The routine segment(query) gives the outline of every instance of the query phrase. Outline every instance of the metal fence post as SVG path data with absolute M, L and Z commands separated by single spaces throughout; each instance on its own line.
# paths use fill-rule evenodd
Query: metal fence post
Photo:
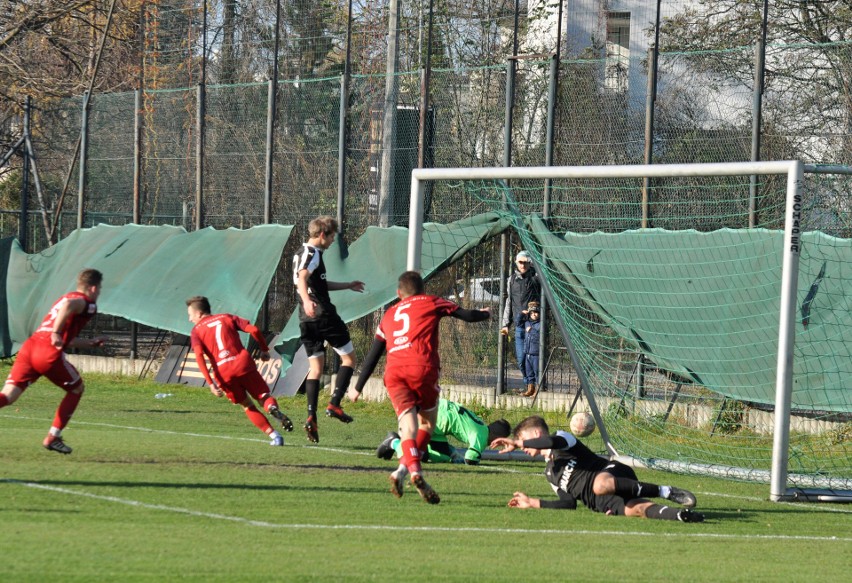
M 200 230 L 204 224 L 203 215 L 203 192 L 204 170 L 204 150 L 205 142 L 204 138 L 205 126 L 204 120 L 205 114 L 205 87 L 203 83 L 199 83 L 197 87 L 196 137 L 196 182 L 195 205 L 195 215 L 194 230 Z
M 759 161 L 761 156 L 762 99 L 763 95 L 765 71 L 765 58 L 767 27 L 768 0 L 764 0 L 763 17 L 762 23 L 761 36 L 756 45 L 754 85 L 752 107 L 753 107 L 752 126 L 751 161 Z M 750 179 L 749 194 L 749 228 L 754 228 L 757 224 L 758 219 L 757 198 L 758 192 L 757 175 L 751 175 Z
M 142 118 L 142 92 L 140 88 L 136 88 L 134 92 L 134 155 L 133 178 L 133 215 L 132 222 L 135 224 L 141 224 L 141 138 L 142 134 L 141 130 Z M 129 358 L 134 360 L 137 356 L 138 348 L 138 327 L 136 322 L 130 322 L 130 333 L 131 337 Z
M 83 99 L 81 125 L 81 132 L 80 151 L 78 165 L 78 175 L 79 179 L 78 186 L 78 190 L 77 229 L 82 229 L 84 225 L 84 209 L 85 197 L 86 167 L 88 144 L 88 110 L 90 95 L 88 91 L 83 94 Z
M 23 150 L 22 178 L 21 201 L 21 214 L 19 222 L 19 230 L 18 239 L 22 248 L 26 253 L 28 250 L 28 224 L 29 202 L 29 174 L 30 170 L 29 166 L 30 160 L 28 149 L 25 146 Z M 29 135 L 30 129 L 31 99 L 28 95 L 25 101 L 24 114 L 23 133 L 25 138 Z

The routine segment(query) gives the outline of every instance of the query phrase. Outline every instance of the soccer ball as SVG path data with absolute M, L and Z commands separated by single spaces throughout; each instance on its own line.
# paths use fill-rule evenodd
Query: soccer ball
M 590 413 L 584 412 L 573 415 L 570 422 L 570 429 L 573 434 L 578 437 L 585 437 L 591 434 L 595 429 L 595 423 L 594 418 Z

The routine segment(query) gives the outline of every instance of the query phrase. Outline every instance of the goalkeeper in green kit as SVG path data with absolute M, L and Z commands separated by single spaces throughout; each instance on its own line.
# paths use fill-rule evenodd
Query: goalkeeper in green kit
M 497 437 L 507 437 L 512 429 L 506 420 L 500 419 L 488 425 L 475 414 L 457 403 L 440 398 L 435 427 L 423 461 L 434 463 L 464 463 L 476 466 L 480 461 L 483 450 Z M 401 456 L 401 444 L 399 434 L 395 432 L 390 432 L 376 450 L 377 457 L 390 460 L 394 454 Z M 468 446 L 464 456 L 448 442 L 447 436 L 451 436 Z

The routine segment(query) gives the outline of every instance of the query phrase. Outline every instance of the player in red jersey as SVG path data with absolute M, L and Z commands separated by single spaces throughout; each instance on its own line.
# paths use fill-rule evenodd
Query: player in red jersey
M 397 498 L 403 495 L 404 479 L 410 474 L 412 483 L 426 502 L 437 505 L 441 499 L 422 476 L 421 457 L 427 450 L 435 424 L 440 390 L 438 386 L 440 367 L 438 330 L 441 317 L 450 316 L 469 322 L 488 320 L 491 313 L 487 310 L 467 310 L 448 300 L 425 294 L 423 280 L 417 272 L 407 271 L 399 277 L 397 293 L 401 300 L 387 311 L 382 319 L 356 384 L 349 392 L 350 399 L 356 401 L 382 354 L 387 350 L 387 364 L 384 377 L 384 383 L 398 418 L 402 452 L 399 466 L 389 477 L 392 492 Z
M 271 438 L 270 446 L 284 446 L 283 438 L 270 424 L 267 419 L 248 397 L 249 394 L 271 415 L 279 420 L 284 430 L 293 431 L 292 421 L 279 409 L 277 401 L 270 393 L 267 385 L 260 374 L 253 359 L 243 345 L 238 333 L 242 331 L 250 334 L 261 347 L 261 360 L 269 360 L 269 348 L 258 328 L 242 318 L 229 314 L 212 315 L 209 300 L 203 296 L 195 296 L 186 300 L 189 321 L 194 324 L 190 337 L 191 345 L 196 357 L 197 363 L 210 388 L 211 393 L 218 397 L 227 396 L 231 402 L 241 406 L 252 423 Z M 210 362 L 211 374 L 205 362 L 205 355 Z
M 69 454 L 73 451 L 63 440 L 61 434 L 75 411 L 84 391 L 84 386 L 81 376 L 74 366 L 66 360 L 64 349 L 70 347 L 91 347 L 103 345 L 105 338 L 81 339 L 76 337 L 86 324 L 97 312 L 96 301 L 101 291 L 102 273 L 94 269 L 84 269 L 77 276 L 77 290 L 64 295 L 56 301 L 37 329 L 22 345 L 0 395 L 0 408 L 14 403 L 27 387 L 43 376 L 66 392 L 57 410 L 48 435 L 43 442 L 44 448 L 64 454 Z

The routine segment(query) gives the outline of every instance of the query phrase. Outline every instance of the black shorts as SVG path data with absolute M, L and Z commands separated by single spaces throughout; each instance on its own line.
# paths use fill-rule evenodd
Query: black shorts
M 592 510 L 606 514 L 623 516 L 625 513 L 625 499 L 620 496 L 613 494 L 608 495 L 594 496 L 594 503 Z M 634 480 L 638 480 L 634 470 L 629 466 L 617 461 L 612 461 L 600 472 L 606 472 L 617 478 L 626 478 Z
M 329 315 L 324 315 L 318 318 L 300 322 L 301 342 L 306 350 L 308 357 L 324 354 L 324 344 L 326 340 L 334 349 L 340 349 L 351 343 L 351 339 L 347 327 L 337 313 Z

